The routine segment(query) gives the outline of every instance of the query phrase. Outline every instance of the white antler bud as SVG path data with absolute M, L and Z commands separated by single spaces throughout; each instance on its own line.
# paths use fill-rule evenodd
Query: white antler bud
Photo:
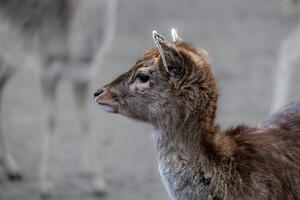
M 178 36 L 178 34 L 177 29 L 173 28 L 171 30 L 171 34 L 174 42 L 180 40 L 182 39 Z

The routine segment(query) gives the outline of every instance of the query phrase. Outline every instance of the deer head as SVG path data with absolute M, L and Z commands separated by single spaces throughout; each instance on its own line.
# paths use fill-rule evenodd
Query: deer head
M 204 50 L 194 48 L 189 44 L 183 41 L 179 38 L 176 30 L 172 29 L 173 42 L 169 42 L 155 31 L 152 34 L 156 47 L 148 50 L 136 63 L 131 69 L 97 91 L 94 95 L 96 102 L 106 111 L 115 113 L 119 113 L 127 117 L 148 122 L 157 125 L 172 122 L 178 122 L 183 123 L 191 117 L 209 115 L 209 117 L 214 118 L 215 106 L 217 96 L 214 78 L 209 67 L 209 59 L 207 54 Z

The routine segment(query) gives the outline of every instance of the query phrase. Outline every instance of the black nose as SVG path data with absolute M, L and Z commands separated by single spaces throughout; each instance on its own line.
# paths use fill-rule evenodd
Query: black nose
M 103 90 L 102 89 L 98 89 L 94 94 L 94 98 L 95 98 L 102 94 L 103 92 Z

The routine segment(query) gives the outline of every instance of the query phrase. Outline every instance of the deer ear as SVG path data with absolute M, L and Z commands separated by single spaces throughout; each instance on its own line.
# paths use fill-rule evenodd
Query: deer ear
M 158 48 L 160 56 L 162 60 L 163 65 L 167 72 L 169 72 L 168 69 L 168 65 L 166 60 L 165 51 L 168 51 L 169 45 L 169 44 L 162 36 L 157 33 L 157 31 L 153 30 L 152 34 L 154 42 L 155 42 L 157 48 Z
M 160 35 L 155 31 L 153 31 L 153 38 L 157 48 L 158 48 L 159 52 L 162 62 L 164 68 L 170 76 L 178 77 L 182 71 L 183 71 L 181 61 L 182 63 L 182 58 L 178 52 L 171 46 L 169 42 L 168 42 Z

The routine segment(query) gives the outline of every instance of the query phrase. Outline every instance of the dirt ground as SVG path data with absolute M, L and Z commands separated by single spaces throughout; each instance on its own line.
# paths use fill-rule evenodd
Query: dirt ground
M 291 16 L 284 16 L 281 11 L 282 2 L 278 0 L 228 0 L 224 1 L 208 0 L 191 0 L 187 1 L 177 0 L 120 0 L 117 22 L 117 31 L 112 48 L 106 57 L 98 78 L 93 85 L 93 89 L 97 88 L 131 67 L 139 56 L 148 48 L 154 46 L 151 33 L 154 28 L 167 37 L 171 38 L 169 34 L 171 27 L 177 27 L 182 38 L 208 51 L 213 61 L 213 69 L 216 75 L 220 92 L 218 120 L 223 128 L 240 123 L 256 124 L 266 116 L 269 112 L 273 88 L 274 70 L 277 65 L 277 57 L 280 43 L 300 22 L 299 6 Z M 155 153 L 150 135 L 151 127 L 147 125 L 131 121 L 123 117 L 102 112 L 93 102 L 91 92 L 92 127 L 97 145 L 98 158 L 102 169 L 102 175 L 107 180 L 109 187 L 109 195 L 99 198 L 91 195 L 88 179 L 84 175 L 85 171 L 83 166 L 84 156 L 83 134 L 79 133 L 74 101 L 69 83 L 63 81 L 59 88 L 58 101 L 58 125 L 55 131 L 56 137 L 55 151 L 52 166 L 55 182 L 55 189 L 53 199 L 64 200 L 90 200 L 94 199 L 115 200 L 167 200 L 168 198 L 159 177 L 155 159 Z M 0 171 L 0 200 L 32 200 L 39 199 L 38 188 L 38 168 L 41 157 L 43 126 L 43 110 L 38 80 L 32 72 L 24 70 L 17 73 L 12 79 L 5 92 L 4 103 L 5 120 L 4 127 L 10 150 L 20 165 L 25 176 L 22 182 L 16 183 L 8 182 Z M 293 72 L 293 84 L 289 99 L 300 99 L 300 66 Z

